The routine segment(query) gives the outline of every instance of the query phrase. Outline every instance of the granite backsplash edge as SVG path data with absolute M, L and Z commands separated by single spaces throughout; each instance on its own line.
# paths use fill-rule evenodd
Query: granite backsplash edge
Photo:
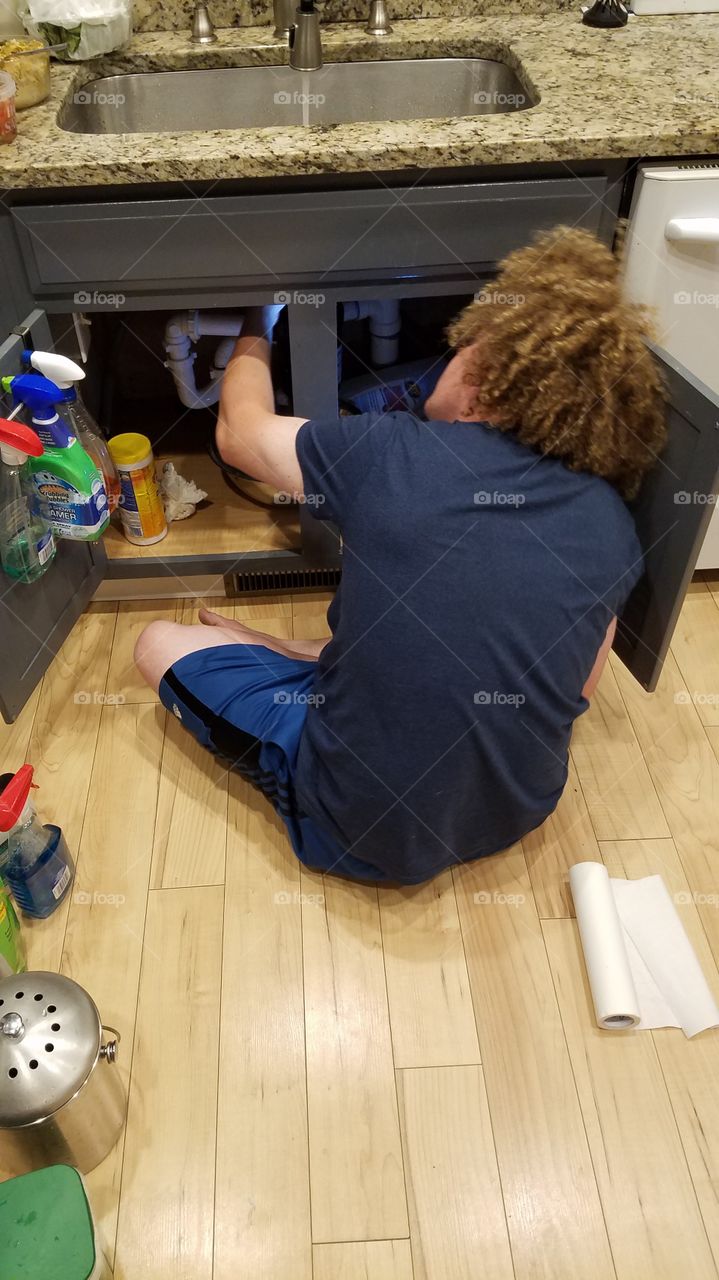
M 451 8 L 451 15 L 458 18 L 476 17 L 494 14 L 505 16 L 514 12 L 525 15 L 555 14 L 563 10 L 579 9 L 578 0 L 452 0 L 451 7 L 447 0 L 389 0 L 390 17 L 395 19 L 446 18 Z M 189 30 L 195 0 L 134 0 L 134 29 L 138 32 Z M 272 19 L 272 0 L 207 0 L 213 22 L 218 27 L 259 26 L 268 24 Z M 367 15 L 370 0 L 321 0 L 318 5 L 323 21 L 337 23 L 363 20 Z

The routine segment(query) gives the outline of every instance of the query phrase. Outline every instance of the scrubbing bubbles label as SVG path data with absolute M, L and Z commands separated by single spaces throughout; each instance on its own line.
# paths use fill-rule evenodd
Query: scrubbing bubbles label
M 36 471 L 33 478 L 44 517 L 59 536 L 79 540 L 89 540 L 101 533 L 109 519 L 106 493 L 101 481 L 94 482 L 91 495 L 82 492 L 69 482 L 47 471 Z

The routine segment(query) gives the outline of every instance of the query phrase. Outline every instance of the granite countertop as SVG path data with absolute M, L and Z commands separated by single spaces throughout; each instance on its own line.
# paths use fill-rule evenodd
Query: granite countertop
M 540 99 L 532 109 L 506 114 L 450 119 L 155 134 L 87 135 L 64 132 L 55 122 L 59 106 L 68 94 L 98 75 L 124 71 L 250 65 L 284 64 L 287 52 L 267 28 L 222 29 L 217 44 L 204 48 L 191 45 L 185 33 L 161 32 L 136 36 L 127 50 L 90 64 L 53 65 L 51 97 L 46 103 L 19 114 L 19 140 L 0 149 L 0 186 L 6 189 L 149 182 L 196 181 L 293 175 L 438 168 L 642 156 L 713 154 L 719 150 L 719 15 L 632 18 L 623 30 L 605 31 L 583 27 L 575 11 L 546 15 L 513 15 L 399 21 L 381 43 L 353 23 L 322 27 L 325 61 L 438 56 L 487 57 L 507 61 Z

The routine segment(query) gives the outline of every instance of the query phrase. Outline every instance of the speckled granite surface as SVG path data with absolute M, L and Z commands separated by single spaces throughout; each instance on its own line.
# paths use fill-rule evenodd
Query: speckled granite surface
M 506 59 L 541 99 L 532 109 L 509 114 L 450 119 L 224 131 L 94 136 L 64 132 L 55 120 L 61 102 L 95 74 L 130 70 L 284 63 L 287 54 L 266 29 L 226 30 L 210 49 L 198 49 L 179 34 L 161 33 L 137 37 L 130 50 L 93 67 L 54 67 L 51 100 L 20 115 L 20 137 L 15 144 L 0 148 L 0 185 L 7 188 L 143 182 L 206 181 L 234 178 L 414 169 L 423 170 L 476 165 L 641 156 L 712 154 L 719 152 L 719 14 L 634 19 L 620 31 L 607 32 L 585 28 L 573 13 L 547 17 L 521 16 L 399 22 L 381 44 L 357 27 L 330 26 L 323 31 L 326 61 L 454 55 Z
M 392 20 L 435 17 L 474 17 L 490 14 L 506 14 L 514 12 L 529 14 L 555 13 L 561 10 L 577 9 L 576 0 L 389 0 Z M 188 30 L 195 0 L 134 0 L 134 27 L 137 32 Z M 208 0 L 213 22 L 219 27 L 231 27 L 268 24 L 272 17 L 272 0 Z M 324 22 L 362 21 L 366 19 L 369 0 L 317 0 Z

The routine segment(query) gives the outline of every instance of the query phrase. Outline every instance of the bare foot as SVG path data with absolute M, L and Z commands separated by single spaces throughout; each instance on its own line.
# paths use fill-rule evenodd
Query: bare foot
M 315 662 L 328 640 L 294 640 L 279 638 L 248 626 L 236 620 L 227 618 L 202 607 L 199 612 L 199 619 L 202 624 L 220 628 L 228 634 L 236 637 L 238 643 L 244 643 L 261 645 L 285 656 Z
M 218 626 L 228 630 L 240 629 L 244 630 L 242 624 L 233 619 L 218 614 L 204 607 L 201 607 L 198 614 L 200 623 L 210 626 Z

